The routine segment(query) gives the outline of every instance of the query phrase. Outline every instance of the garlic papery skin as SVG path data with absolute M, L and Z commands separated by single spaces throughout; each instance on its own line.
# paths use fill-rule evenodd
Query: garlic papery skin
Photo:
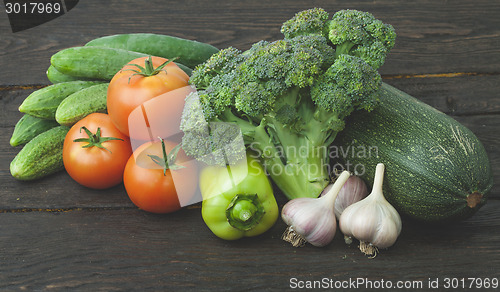
M 334 202 L 341 188 L 350 176 L 349 172 L 344 171 L 325 195 L 317 198 L 299 198 L 293 199 L 284 205 L 281 214 L 283 220 L 288 226 L 281 239 L 291 243 L 295 247 L 299 247 L 303 246 L 308 242 L 314 246 L 320 247 L 325 246 L 331 242 L 335 236 L 337 225 L 334 209 Z
M 346 208 L 352 204 L 357 202 L 365 198 L 368 194 L 368 190 L 366 185 L 364 181 L 360 177 L 352 175 L 346 182 L 341 189 L 335 201 L 334 211 L 337 219 L 339 219 L 342 213 Z M 323 191 L 320 196 L 322 196 L 330 189 L 333 184 L 329 184 Z
M 339 222 L 340 229 L 345 236 L 350 237 L 354 237 L 360 241 L 360 249 L 364 254 L 376 256 L 379 248 L 387 248 L 393 245 L 396 241 L 402 229 L 402 221 L 397 211 L 385 198 L 383 194 L 382 188 L 384 173 L 384 164 L 380 163 L 376 167 L 374 182 L 371 193 L 364 199 L 347 207 L 340 217 Z

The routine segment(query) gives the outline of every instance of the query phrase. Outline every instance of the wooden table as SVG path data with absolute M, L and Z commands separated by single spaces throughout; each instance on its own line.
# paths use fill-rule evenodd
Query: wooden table
M 220 48 L 230 46 L 245 49 L 258 40 L 280 39 L 280 25 L 298 11 L 313 7 L 306 1 L 195 1 L 191 0 L 177 1 L 109 1 L 85 0 L 65 15 L 40 26 L 12 34 L 5 12 L 0 18 L 0 118 L 0 290 L 96 290 L 183 291 L 187 290 L 236 291 L 286 290 L 318 280 L 325 285 L 346 285 L 354 291 L 366 289 L 368 284 L 352 285 L 362 280 L 372 281 L 372 285 L 417 285 L 415 291 L 457 291 L 444 288 L 446 278 L 465 281 L 466 288 L 472 281 L 466 278 L 499 278 L 500 260 L 500 189 L 497 185 L 491 190 L 489 203 L 469 220 L 447 226 L 425 225 L 405 220 L 402 233 L 396 244 L 373 260 L 363 256 L 355 246 L 346 246 L 338 234 L 332 244 L 324 248 L 294 248 L 280 239 L 285 226 L 281 220 L 268 232 L 259 237 L 231 242 L 220 240 L 210 232 L 201 218 L 201 205 L 193 205 L 173 214 L 153 215 L 134 208 L 121 185 L 106 191 L 95 191 L 79 186 L 64 171 L 33 183 L 19 182 L 10 176 L 9 163 L 19 150 L 8 145 L 15 122 L 22 116 L 16 109 L 28 94 L 48 84 L 45 74 L 51 55 L 66 47 L 81 45 L 94 38 L 115 33 L 149 32 L 167 34 L 210 43 Z M 498 94 L 500 79 L 500 2 L 488 0 L 421 1 L 320 1 L 311 2 L 331 12 L 346 8 L 369 11 L 382 20 L 393 25 L 398 33 L 396 45 L 381 70 L 385 82 L 397 87 L 452 116 L 472 130 L 486 146 L 497 181 L 500 173 L 500 99 Z M 277 193 L 280 208 L 285 202 L 284 196 Z M 440 289 L 428 287 L 437 280 Z

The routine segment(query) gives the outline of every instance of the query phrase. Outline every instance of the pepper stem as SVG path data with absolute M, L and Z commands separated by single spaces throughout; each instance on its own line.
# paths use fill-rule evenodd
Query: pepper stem
M 237 194 L 231 201 L 228 206 L 226 210 L 226 217 L 230 225 L 235 228 L 242 231 L 247 231 L 251 229 L 257 225 L 260 221 L 265 213 L 264 208 L 257 195 L 258 194 Z

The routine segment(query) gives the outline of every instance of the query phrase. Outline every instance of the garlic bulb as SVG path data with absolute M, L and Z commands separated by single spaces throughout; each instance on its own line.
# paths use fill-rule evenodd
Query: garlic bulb
M 368 190 L 366 185 L 364 181 L 360 177 L 352 175 L 343 186 L 340 191 L 335 201 L 335 206 L 334 210 L 337 219 L 339 219 L 342 213 L 348 206 L 365 198 L 368 194 Z M 333 184 L 329 184 L 323 191 L 320 196 L 326 194 Z
M 282 208 L 282 220 L 289 226 L 283 234 L 282 239 L 291 243 L 296 247 L 304 246 L 306 242 L 318 247 L 324 246 L 330 243 L 334 237 L 337 223 L 334 212 L 334 202 L 340 190 L 349 177 L 349 172 L 344 171 L 339 177 L 328 192 L 324 195 L 318 198 L 299 198 L 291 200 Z
M 385 164 L 379 163 L 376 167 L 374 182 L 372 191 L 369 196 L 362 200 L 347 207 L 340 217 L 339 224 L 341 231 L 348 237 L 354 237 L 360 241 L 360 250 L 367 255 L 377 256 L 378 248 L 388 248 L 394 244 L 401 231 L 402 225 L 401 218 L 396 210 L 385 198 L 382 191 Z

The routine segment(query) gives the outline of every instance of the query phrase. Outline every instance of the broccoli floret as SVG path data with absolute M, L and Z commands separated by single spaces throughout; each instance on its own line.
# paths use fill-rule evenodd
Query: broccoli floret
M 395 39 L 396 35 L 393 27 L 377 19 L 371 13 L 354 10 L 341 10 L 337 12 L 329 19 L 328 13 L 319 8 L 314 8 L 297 13 L 292 19 L 285 22 L 281 29 L 286 38 L 294 37 L 300 35 L 322 35 L 329 40 L 331 45 L 335 48 L 337 57 L 342 54 L 347 54 L 359 57 L 375 68 L 379 68 L 384 64 L 386 56 L 393 47 L 395 43 Z
M 197 66 L 193 72 L 190 78 L 192 82 L 197 84 L 198 88 L 204 88 L 208 87 L 214 77 L 218 76 L 225 73 L 229 72 L 234 69 L 241 60 L 241 51 L 232 47 L 231 47 L 221 50 L 213 55 L 205 62 Z
M 265 168 L 273 180 L 288 198 L 305 197 L 317 197 L 329 181 L 328 157 L 327 148 L 345 126 L 344 120 L 354 110 L 372 110 L 377 104 L 381 78 L 375 67 L 368 59 L 379 55 L 379 51 L 371 52 L 368 48 L 378 48 L 384 38 L 393 40 L 394 36 L 385 36 L 378 25 L 378 21 L 363 18 L 367 27 L 357 27 L 346 23 L 341 35 L 355 35 L 369 30 L 378 37 L 369 46 L 365 42 L 350 46 L 350 50 L 344 50 L 348 41 L 333 43 L 329 37 L 333 28 L 341 23 L 339 19 L 347 20 L 350 12 L 342 12 L 328 21 L 328 14 L 321 9 L 313 9 L 299 13 L 281 27 L 286 38 L 275 41 L 260 41 L 244 52 L 230 48 L 212 56 L 207 62 L 195 68 L 190 83 L 196 87 L 198 99 L 194 101 L 187 100 L 180 127 L 185 133 L 182 144 L 186 154 L 196 157 L 205 157 L 203 161 L 209 164 L 222 164 L 239 157 L 249 148 L 258 153 Z M 227 125 L 237 125 L 237 131 Z
M 326 30 L 328 38 L 336 48 L 336 52 L 337 56 L 344 54 L 348 54 L 360 57 L 373 67 L 378 68 L 384 64 L 386 55 L 393 47 L 395 43 L 395 39 L 396 35 L 393 27 L 375 18 L 371 13 L 354 10 L 342 10 L 335 13 L 330 21 L 328 21 Z
M 356 108 L 361 108 L 369 111 L 374 108 L 378 100 L 378 91 L 382 82 L 380 74 L 375 69 L 360 58 L 348 55 L 341 55 L 327 71 L 317 79 L 311 88 L 311 98 L 319 107 L 332 112 L 342 113 L 341 119 L 345 118 Z
M 283 24 L 281 28 L 281 32 L 285 35 L 286 38 L 291 38 L 300 35 L 309 35 L 314 34 L 323 35 L 323 30 L 325 25 L 329 18 L 329 14 L 325 10 L 321 8 L 314 8 L 312 9 L 306 10 L 299 12 L 291 19 L 287 21 Z

